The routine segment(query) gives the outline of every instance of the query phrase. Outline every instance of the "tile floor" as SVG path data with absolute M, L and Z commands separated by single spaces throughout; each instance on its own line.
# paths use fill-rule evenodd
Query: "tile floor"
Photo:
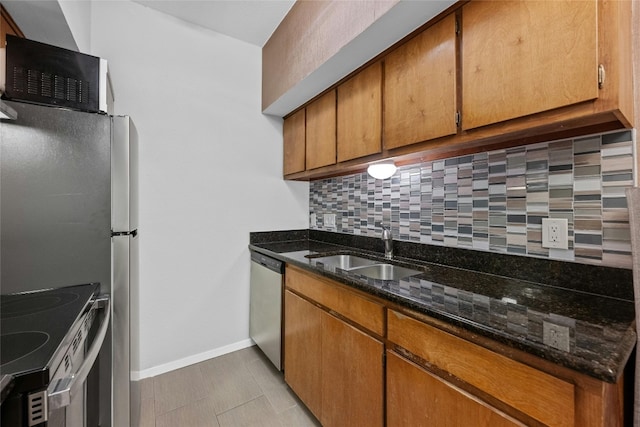
M 258 426 L 284 426 L 299 427 L 320 425 L 284 382 L 283 376 L 257 348 L 254 346 L 141 381 L 141 404 L 138 427 L 193 427 Z

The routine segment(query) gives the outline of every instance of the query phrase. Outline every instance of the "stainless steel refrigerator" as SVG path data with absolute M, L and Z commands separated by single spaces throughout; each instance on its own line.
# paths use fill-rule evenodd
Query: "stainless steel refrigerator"
M 101 282 L 101 292 L 110 294 L 112 302 L 111 327 L 99 358 L 99 367 L 90 376 L 92 387 L 98 390 L 99 400 L 86 410 L 91 414 L 89 426 L 130 426 L 130 332 L 132 325 L 130 308 L 137 297 L 137 226 L 137 134 L 129 117 L 80 112 L 52 107 L 5 101 L 17 114 L 17 120 L 0 120 L 0 290 L 3 294 L 95 282 Z

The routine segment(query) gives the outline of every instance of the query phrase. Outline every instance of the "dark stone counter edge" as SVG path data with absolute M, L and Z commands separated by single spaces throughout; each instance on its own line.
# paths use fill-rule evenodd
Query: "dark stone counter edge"
M 285 241 L 306 240 L 316 240 L 314 239 L 304 239 L 304 232 L 295 235 L 301 239 L 278 239 L 278 232 L 271 234 L 272 239 L 259 239 L 250 243 L 250 249 L 336 281 L 399 305 L 477 334 L 559 365 L 603 381 L 611 383 L 617 382 L 624 370 L 627 361 L 636 343 L 636 335 L 634 325 L 630 325 L 625 337 L 624 343 L 620 343 L 620 347 L 627 350 L 617 355 L 617 360 L 611 360 L 611 364 L 606 366 L 596 361 L 587 359 L 526 340 L 522 337 L 508 334 L 460 317 L 428 307 L 424 305 L 368 285 L 343 275 L 337 274 L 303 263 L 279 253 L 264 248 L 258 245 Z
M 529 257 L 519 255 L 505 254 L 462 248 L 457 248 L 394 240 L 394 256 L 397 257 L 461 268 L 474 271 L 502 276 L 624 300 L 634 302 L 634 295 L 632 270 L 627 269 Z M 250 233 L 250 244 L 256 245 L 270 243 L 301 240 L 310 240 L 343 246 L 350 248 L 384 254 L 384 246 L 381 239 L 373 237 L 306 229 L 300 230 Z

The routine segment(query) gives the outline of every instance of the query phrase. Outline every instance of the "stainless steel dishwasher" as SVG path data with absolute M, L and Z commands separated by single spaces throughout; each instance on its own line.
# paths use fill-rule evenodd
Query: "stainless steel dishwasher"
M 251 255 L 250 288 L 250 336 L 257 345 L 278 369 L 282 371 L 282 319 L 284 262 L 266 256 L 252 251 Z

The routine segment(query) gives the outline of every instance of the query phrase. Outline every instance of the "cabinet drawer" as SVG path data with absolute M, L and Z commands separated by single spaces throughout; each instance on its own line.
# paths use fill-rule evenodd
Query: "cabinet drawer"
M 472 395 L 457 388 L 419 366 L 401 357 L 393 352 L 387 351 L 387 427 L 420 426 L 463 426 L 486 427 L 525 427 L 525 425 L 494 408 Z
M 489 394 L 546 425 L 561 426 L 573 426 L 575 409 L 574 394 L 574 385 L 462 339 L 395 311 L 389 310 L 387 327 L 388 339 L 438 368 L 448 372 L 467 383 Z
M 364 298 L 326 279 L 321 279 L 293 267 L 287 266 L 285 277 L 286 287 L 306 296 L 333 311 L 355 322 L 376 334 L 382 336 L 384 332 L 384 307 L 380 304 Z

